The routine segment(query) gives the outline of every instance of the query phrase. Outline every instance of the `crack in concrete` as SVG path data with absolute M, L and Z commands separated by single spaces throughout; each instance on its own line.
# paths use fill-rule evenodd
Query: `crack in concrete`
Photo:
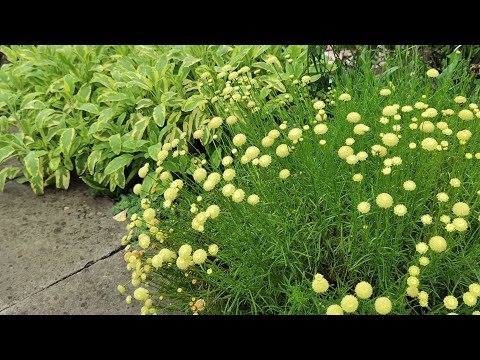
M 51 287 L 79 273 L 93 265 L 114 255 L 124 249 L 124 246 L 119 246 L 106 255 L 96 260 L 89 261 L 81 268 L 69 274 L 64 276 L 58 280 L 41 289 L 10 305 L 0 310 L 0 315 L 6 310 L 12 307 L 41 292 L 46 290 Z

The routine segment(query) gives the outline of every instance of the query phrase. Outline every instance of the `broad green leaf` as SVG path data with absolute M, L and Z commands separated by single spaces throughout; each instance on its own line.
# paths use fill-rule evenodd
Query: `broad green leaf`
M 183 105 L 182 108 L 183 111 L 187 112 L 191 111 L 196 108 L 203 104 L 207 104 L 205 103 L 209 102 L 200 95 L 193 95 L 186 100 Z
M 75 157 L 75 166 L 77 174 L 82 175 L 87 169 L 88 152 L 82 152 L 81 154 Z
M 109 162 L 104 171 L 104 175 L 109 175 L 121 169 L 130 164 L 134 156 L 130 154 L 122 154 Z
M 22 110 L 28 110 L 33 109 L 38 110 L 43 109 L 45 108 L 45 104 L 42 102 L 38 100 L 33 100 L 29 102 L 22 107 Z
M 35 157 L 35 151 L 31 151 L 24 157 L 24 165 L 25 173 L 26 177 L 30 183 L 30 185 L 35 194 L 39 195 L 43 195 L 44 191 L 43 175 L 42 170 L 42 162 L 43 164 L 42 158 Z
M 67 156 L 69 155 L 73 142 L 75 136 L 75 132 L 76 132 L 74 128 L 69 128 L 64 131 L 60 137 L 60 149 L 61 147 L 63 153 Z
M 94 173 L 96 163 L 101 159 L 103 151 L 99 150 L 93 150 L 89 156 L 88 155 L 87 164 L 88 170 L 91 175 L 95 174 Z
M 183 66 L 188 68 L 189 67 L 194 64 L 200 61 L 201 59 L 190 56 L 186 56 L 184 59 L 184 61 Z
M 10 180 L 14 179 L 20 170 L 20 168 L 13 166 L 9 166 L 0 170 L 0 192 L 2 192 L 4 188 L 7 179 Z
M 128 97 L 126 94 L 115 92 L 105 92 L 98 97 L 97 101 L 100 102 L 112 102 L 123 101 L 129 98 Z
M 134 140 L 128 139 L 122 142 L 122 149 L 124 152 L 131 151 L 137 151 L 147 143 L 149 142 L 146 140 Z
M 153 100 L 149 99 L 140 99 L 137 103 L 136 109 L 137 111 L 143 108 L 146 108 L 154 105 L 154 104 Z
M 159 175 L 155 172 L 154 171 L 150 171 L 147 176 L 143 179 L 141 193 L 141 197 L 143 198 L 150 194 L 150 191 L 152 187 L 158 183 L 158 179 L 157 181 Z
M 12 146 L 6 146 L 1 148 L 0 149 L 0 164 L 4 162 L 6 160 L 13 154 L 14 154 L 15 150 Z
M 137 121 L 133 127 L 133 128 L 130 134 L 130 138 L 133 140 L 139 140 L 141 139 L 150 119 L 149 117 L 144 117 L 140 119 L 142 120 Z
M 157 156 L 159 152 L 160 152 L 162 148 L 162 144 L 158 143 L 160 144 L 151 145 L 148 149 L 147 151 L 148 153 L 149 157 L 156 161 L 158 160 Z
M 110 135 L 109 142 L 110 146 L 115 155 L 119 155 L 121 151 L 122 141 L 121 143 L 121 138 L 120 134 L 116 134 L 111 136 Z
M 121 188 L 125 188 L 126 181 L 124 172 L 124 168 L 121 169 L 111 175 L 111 177 L 113 176 L 117 185 Z
M 56 171 L 60 165 L 61 159 L 60 157 L 52 157 L 54 158 L 50 159 L 48 166 L 51 171 Z
M 76 108 L 76 109 L 81 110 L 94 114 L 98 114 L 99 110 L 98 106 L 94 104 L 90 103 L 85 103 L 77 107 Z
M 51 109 L 45 109 L 41 111 L 40 111 L 36 117 L 35 122 L 35 123 L 37 130 L 43 129 L 45 120 L 47 120 L 49 116 L 51 116 L 55 111 Z
M 64 78 L 64 90 L 69 98 L 71 98 L 72 97 L 75 90 L 75 79 L 71 74 L 67 74 Z
M 155 122 L 159 127 L 163 127 L 165 122 L 165 112 L 166 114 L 165 105 L 163 104 L 159 104 L 161 105 L 156 106 L 153 111 L 153 118 Z
M 82 102 L 88 102 L 90 98 L 91 92 L 91 86 L 88 84 L 86 84 L 82 86 L 77 93 L 77 95 L 78 99 Z
M 83 181 L 90 187 L 97 190 L 105 190 L 105 187 L 93 180 L 86 176 L 80 176 L 80 179 Z
M 74 165 L 70 157 L 64 157 L 63 162 L 64 167 L 68 170 L 71 171 L 75 170 L 74 169 Z
M 112 130 L 112 126 L 109 122 L 105 121 L 97 121 L 90 126 L 88 133 L 88 135 L 90 135 L 103 130 L 107 129 Z
M 61 189 L 67 190 L 69 186 L 70 180 L 70 171 L 68 170 L 64 167 L 61 167 L 55 171 L 55 180 L 56 188 Z

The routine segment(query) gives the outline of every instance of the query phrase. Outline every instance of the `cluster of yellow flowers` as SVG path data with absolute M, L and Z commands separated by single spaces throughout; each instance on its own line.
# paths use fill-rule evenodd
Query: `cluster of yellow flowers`
M 209 172 L 206 160 L 194 162 L 194 169 L 191 173 L 192 184 L 200 193 L 194 202 L 181 179 L 174 180 L 171 173 L 163 168 L 163 162 L 170 157 L 174 158 L 188 155 L 188 149 L 184 135 L 165 144 L 157 155 L 157 167 L 154 172 L 165 189 L 163 193 L 163 209 L 153 209 L 147 197 L 142 200 L 143 215 L 134 214 L 126 228 L 131 232 L 121 241 L 124 245 L 133 240 L 133 228 L 139 229 L 138 244 L 142 250 L 130 251 L 130 244 L 125 255 L 128 270 L 132 270 L 132 285 L 137 287 L 132 298 L 144 302 L 142 313 L 156 313 L 152 306 L 152 292 L 140 286 L 143 282 L 148 288 L 148 274 L 164 266 L 177 268 L 187 275 L 196 265 L 209 275 L 213 272 L 211 268 L 205 271 L 202 265 L 209 262 L 208 257 L 216 257 L 219 249 L 216 244 L 194 250 L 190 244 L 184 242 L 176 252 L 166 247 L 159 249 L 174 229 L 160 231 L 160 211 L 173 210 L 181 198 L 190 205 L 190 212 L 181 216 L 191 216 L 191 227 L 197 236 L 205 236 L 205 227 L 225 213 L 225 205 L 244 206 L 262 204 L 260 196 L 248 191 L 243 173 L 253 171 L 258 176 L 276 166 L 277 183 L 288 182 L 293 170 L 285 168 L 290 156 L 308 139 L 323 146 L 327 144 L 324 137 L 332 126 L 328 120 L 325 101 L 314 99 L 311 104 L 313 116 L 304 126 L 283 121 L 275 128 L 267 128 L 260 141 L 253 140 L 236 128 L 243 120 L 240 115 L 214 116 L 194 132 L 194 139 L 202 139 L 205 129 L 218 130 L 226 125 L 233 136 L 224 145 L 230 154 L 218 160 L 225 169 Z M 436 153 L 450 150 L 463 151 L 474 134 L 468 129 L 455 130 L 465 123 L 480 117 L 480 112 L 476 104 L 469 104 L 468 108 L 455 111 L 451 109 L 438 110 L 421 100 L 411 105 L 390 104 L 383 107 L 379 123 L 353 110 L 337 121 L 342 121 L 352 128 L 353 134 L 345 139 L 345 144 L 336 149 L 338 157 L 351 167 L 353 182 L 362 184 L 369 161 L 382 163 L 382 179 L 398 178 L 413 159 L 409 156 L 395 154 L 400 149 L 419 150 L 424 157 L 433 157 Z M 468 218 L 479 203 L 469 198 L 453 203 L 448 210 L 443 206 L 439 217 L 423 214 L 419 221 L 423 224 L 422 237 L 414 246 L 420 257 L 408 269 L 406 296 L 417 299 L 421 307 L 429 307 L 429 293 L 421 290 L 420 269 L 430 264 L 430 257 L 445 252 L 452 241 L 449 234 L 454 232 L 465 233 L 469 228 Z M 251 72 L 249 66 L 235 71 L 230 65 L 224 65 L 216 78 L 228 78 L 224 89 L 217 95 L 232 104 L 241 103 L 253 112 L 260 110 L 250 90 L 258 84 L 244 74 Z M 373 193 L 375 204 L 381 209 L 393 209 L 396 221 L 402 221 L 413 213 L 413 205 L 407 198 L 421 191 L 420 180 L 408 175 L 400 183 L 400 193 L 395 189 L 387 193 L 385 188 Z M 375 291 L 370 283 L 362 281 L 355 286 L 354 293 L 345 295 L 338 304 L 329 305 L 326 309 L 328 316 L 356 312 L 362 301 L 368 302 Z M 459 178 L 451 177 L 448 181 L 451 190 L 439 192 L 432 201 L 442 204 L 449 203 L 450 197 L 457 199 L 462 195 L 454 193 L 463 185 Z M 388 296 L 378 296 L 373 303 L 377 314 L 389 314 L 396 307 Z M 315 293 L 324 294 L 332 287 L 323 274 L 315 274 L 311 287 Z M 473 283 L 462 297 L 464 304 L 474 307 L 480 294 L 480 284 Z M 365 221 L 372 209 L 373 198 L 356 203 L 356 208 Z M 189 305 L 194 314 L 206 307 L 206 300 L 191 298 Z M 395 88 L 392 83 L 388 88 L 380 89 L 379 94 L 385 102 L 392 98 Z M 459 304 L 457 298 L 450 295 L 444 298 L 445 308 L 455 310 Z M 341 104 L 337 107 L 347 106 L 352 98 L 347 92 L 337 96 Z M 152 172 L 146 163 L 137 174 L 145 179 Z M 457 107 L 468 102 L 464 96 L 456 96 L 454 101 Z M 311 80 L 306 76 L 301 79 L 292 80 L 294 84 L 305 85 Z M 278 59 L 271 55 L 265 62 L 273 66 L 278 64 Z M 433 79 L 440 75 L 436 69 L 430 69 L 426 74 Z M 211 200 L 216 193 L 223 194 L 215 202 L 203 201 L 203 196 Z M 465 159 L 480 158 L 480 153 L 467 153 Z M 142 194 L 142 184 L 134 186 L 134 194 Z M 367 140 L 377 136 L 377 142 L 370 146 Z M 372 134 L 380 126 L 384 126 L 384 132 Z M 289 94 L 283 94 L 283 102 L 288 102 Z M 334 100 L 329 100 L 328 105 L 335 105 Z M 449 121 L 456 113 L 455 122 Z M 118 291 L 126 292 L 122 285 Z M 192 284 L 197 284 L 199 280 L 193 279 Z M 407 145 L 406 139 L 413 139 Z M 391 186 L 386 180 L 385 186 Z M 131 302 L 131 296 L 125 300 Z

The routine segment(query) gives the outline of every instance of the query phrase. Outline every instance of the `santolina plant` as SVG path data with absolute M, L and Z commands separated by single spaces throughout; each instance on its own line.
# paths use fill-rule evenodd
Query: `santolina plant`
M 214 143 L 221 155 L 207 159 L 195 152 L 195 144 L 182 136 L 163 145 L 155 168 L 146 165 L 137 172 L 144 181 L 133 189 L 141 198 L 142 210 L 132 215 L 122 244 L 127 245 L 124 259 L 130 272 L 133 291 L 125 300 L 130 304 L 133 299 L 142 303 L 141 314 L 157 314 L 166 309 L 195 314 L 207 313 L 238 314 L 479 314 L 477 300 L 480 295 L 479 247 L 480 159 L 480 113 L 477 105 L 467 94 L 469 78 L 464 77 L 454 86 L 452 73 L 423 69 L 414 63 L 396 73 L 387 69 L 385 76 L 375 77 L 367 58 L 363 66 L 348 73 L 336 83 L 339 96 L 328 104 L 310 97 L 306 88 L 308 77 L 290 78 L 276 108 L 264 108 L 262 87 L 239 82 L 234 76 L 226 87 L 230 97 L 221 100 L 216 112 L 195 131 L 214 129 L 223 133 Z M 192 165 L 187 172 L 170 172 L 162 164 L 175 159 Z M 117 287 L 121 293 L 126 292 L 126 284 Z M 145 192 L 145 181 L 154 191 Z

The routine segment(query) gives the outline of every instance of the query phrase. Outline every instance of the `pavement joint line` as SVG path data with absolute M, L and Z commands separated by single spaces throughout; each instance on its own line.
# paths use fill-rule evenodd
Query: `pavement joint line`
M 31 297 L 36 295 L 41 292 L 46 290 L 51 287 L 79 273 L 93 265 L 114 255 L 124 249 L 124 246 L 119 246 L 113 250 L 109 253 L 98 259 L 87 262 L 83 267 L 69 274 L 64 276 L 58 280 L 39 290 L 12 304 L 0 310 L 0 315 L 6 310 L 30 298 Z

